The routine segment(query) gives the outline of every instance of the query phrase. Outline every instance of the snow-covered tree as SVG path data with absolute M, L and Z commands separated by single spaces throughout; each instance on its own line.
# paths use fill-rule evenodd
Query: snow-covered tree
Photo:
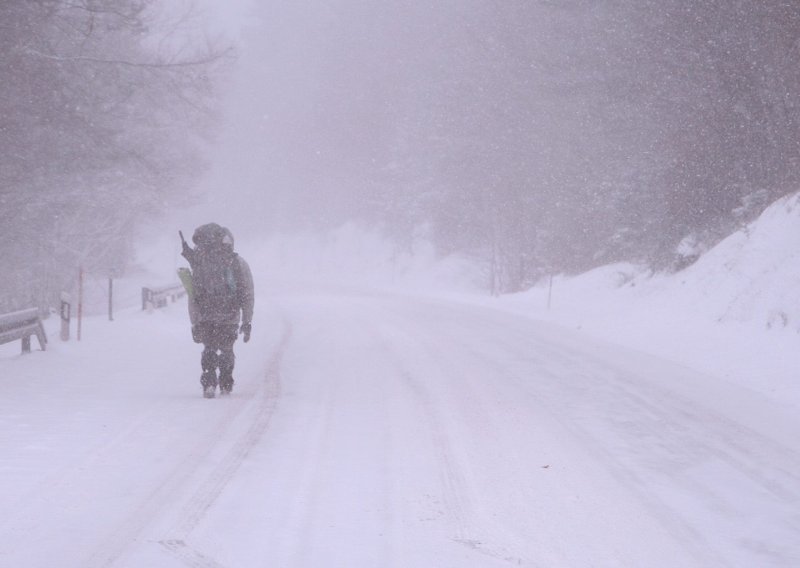
M 79 265 L 108 274 L 119 271 L 127 259 L 134 228 L 143 217 L 159 212 L 186 194 L 187 186 L 199 165 L 198 143 L 208 124 L 213 101 L 209 73 L 224 51 L 205 45 L 194 51 L 177 54 L 158 48 L 152 41 L 152 19 L 149 0 L 35 0 L 0 4 L 0 189 L 0 266 L 15 277 L 0 284 L 0 310 L 27 305 L 45 305 L 63 289 L 68 289 Z

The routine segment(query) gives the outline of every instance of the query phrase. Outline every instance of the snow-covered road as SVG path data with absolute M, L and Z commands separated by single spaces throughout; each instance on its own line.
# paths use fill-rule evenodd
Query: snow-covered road
M 279 566 L 315 567 L 454 566 L 621 567 L 800 566 L 800 419 L 790 411 L 730 385 L 659 359 L 591 340 L 575 332 L 486 308 L 431 299 L 339 292 L 275 296 L 258 312 L 251 344 L 238 344 L 237 386 L 231 398 L 206 400 L 199 397 L 197 347 L 190 342 L 183 305 L 155 314 L 127 313 L 112 324 L 93 319 L 81 344 L 55 345 L 52 352 L 0 359 L 4 395 L 0 401 L 0 567 L 244 567 Z

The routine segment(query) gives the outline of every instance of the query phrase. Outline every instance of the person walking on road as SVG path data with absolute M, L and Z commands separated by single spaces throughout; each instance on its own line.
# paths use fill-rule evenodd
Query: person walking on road
M 179 272 L 189 295 L 189 311 L 194 342 L 204 344 L 201 357 L 203 397 L 214 398 L 218 386 L 222 395 L 231 394 L 234 383 L 233 373 L 235 362 L 233 346 L 239 334 L 243 335 L 244 343 L 248 342 L 250 338 L 254 305 L 254 286 L 250 268 L 246 261 L 235 252 L 233 235 L 228 229 L 215 223 L 208 223 L 197 228 L 192 237 L 195 248 L 191 248 L 181 234 L 183 255 L 189 263 L 191 271 L 184 269 Z

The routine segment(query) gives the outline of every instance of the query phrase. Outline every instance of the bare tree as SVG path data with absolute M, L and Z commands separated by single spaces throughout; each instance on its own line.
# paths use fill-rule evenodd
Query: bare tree
M 200 169 L 199 141 L 209 130 L 214 104 L 211 74 L 230 52 L 205 43 L 194 51 L 177 54 L 148 47 L 150 16 L 148 0 L 34 0 L 27 2 L 8 2 L 0 5 L 0 128 L 3 134 L 0 155 L 0 264 L 15 274 L 17 279 L 0 287 L 0 310 L 34 302 L 45 306 L 69 281 L 78 265 L 102 271 L 120 270 L 129 256 L 131 238 L 138 221 L 180 200 L 192 178 Z M 45 283 L 34 289 L 29 283 Z

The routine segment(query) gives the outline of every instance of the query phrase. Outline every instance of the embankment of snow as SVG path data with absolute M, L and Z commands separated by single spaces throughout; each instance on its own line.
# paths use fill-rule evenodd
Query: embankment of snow
M 615 342 L 681 362 L 698 370 L 730 380 L 788 403 L 800 406 L 800 381 L 796 379 L 800 363 L 800 307 L 798 300 L 800 285 L 800 193 L 776 201 L 757 220 L 724 240 L 683 271 L 673 274 L 654 274 L 643 268 L 627 264 L 605 266 L 576 277 L 556 277 L 550 290 L 549 282 L 542 282 L 530 291 L 500 299 L 495 303 L 506 309 L 524 312 L 534 317 L 560 323 Z

